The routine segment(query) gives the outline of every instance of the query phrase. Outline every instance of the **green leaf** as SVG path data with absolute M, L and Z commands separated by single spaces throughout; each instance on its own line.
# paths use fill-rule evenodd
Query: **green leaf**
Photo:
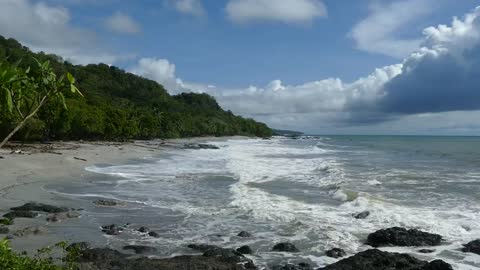
M 12 112 L 13 106 L 12 98 L 11 93 L 9 89 L 5 89 L 6 93 L 6 102 L 7 108 L 9 112 Z
M 75 83 L 75 79 L 71 73 L 69 72 L 67 72 L 67 78 L 70 83 L 70 84 L 74 84 Z
M 58 96 L 59 96 L 63 106 L 66 111 L 68 109 L 66 103 L 64 95 L 60 92 L 59 91 Z
M 71 84 L 70 87 L 71 85 L 71 92 L 73 93 L 77 93 L 83 97 L 83 95 L 80 91 L 75 85 Z

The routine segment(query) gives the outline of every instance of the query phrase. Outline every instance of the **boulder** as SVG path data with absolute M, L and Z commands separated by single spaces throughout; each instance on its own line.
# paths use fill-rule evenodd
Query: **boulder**
M 294 245 L 291 243 L 286 242 L 282 243 L 279 243 L 273 246 L 272 251 L 281 252 L 299 252 L 299 249 Z
M 381 251 L 377 249 L 370 249 L 339 261 L 335 263 L 319 269 L 317 270 L 450 270 L 452 269 L 450 265 L 442 261 L 434 261 L 430 263 L 419 260 L 407 254 L 393 253 Z
M 143 257 L 129 260 L 128 256 L 117 251 L 105 248 L 101 249 L 90 249 L 82 251 L 78 259 L 79 270 L 130 270 L 134 269 L 151 270 L 177 270 L 181 269 L 186 270 L 190 269 L 201 270 L 255 270 L 257 269 L 251 260 L 246 259 L 240 263 L 228 257 L 224 257 L 220 255 L 210 256 L 180 256 L 164 259 L 159 259 Z
M 363 219 L 367 218 L 370 214 L 370 212 L 368 211 L 365 211 L 358 213 L 354 215 L 354 218 L 359 219 Z
M 462 250 L 464 252 L 469 252 L 474 253 L 480 255 L 480 239 L 476 239 L 478 240 L 475 240 L 463 245 L 464 246 Z
M 237 235 L 238 237 L 247 238 L 253 237 L 252 236 L 252 234 L 246 231 L 242 231 L 238 234 Z
M 72 211 L 73 212 L 68 212 L 54 213 L 49 215 L 46 220 L 49 222 L 60 222 L 64 220 L 74 218 L 78 218 L 80 217 L 80 213 Z
M 16 211 L 35 211 L 40 212 L 53 213 L 68 212 L 69 210 L 68 208 L 64 207 L 59 207 L 45 204 L 37 203 L 27 203 L 21 206 L 11 208 L 11 210 Z
M 3 225 L 1 225 L 0 228 L 0 234 L 8 234 L 9 232 L 9 228 Z
M 139 228 L 138 231 L 142 233 L 149 233 L 150 231 L 150 229 L 146 227 L 143 226 Z
M 118 225 L 113 224 L 112 225 L 104 226 L 102 226 L 102 230 L 105 234 L 110 235 L 119 235 L 123 230 L 123 228 L 116 226 Z
M 313 269 L 310 264 L 304 263 L 299 263 L 298 265 L 290 264 L 283 265 L 279 265 L 271 267 L 272 270 L 311 270 Z
M 109 207 L 111 207 L 119 205 L 119 202 L 115 201 L 117 200 L 105 199 L 98 199 L 100 200 L 95 200 L 93 203 L 98 206 Z
M 419 253 L 423 253 L 426 254 L 435 252 L 435 250 L 431 249 L 422 249 L 418 250 Z
M 153 231 L 149 231 L 151 232 L 148 232 L 148 234 L 150 237 L 159 238 L 160 238 L 160 235 L 157 233 Z
M 408 229 L 397 227 L 392 228 L 384 229 L 377 231 L 373 233 L 368 236 L 367 244 L 374 247 L 389 246 L 435 246 L 440 245 L 442 240 L 442 236 L 421 231 L 414 229 Z
M 218 257 L 225 261 L 236 263 L 244 262 L 248 261 L 248 259 L 244 257 L 241 253 L 234 250 L 234 249 L 223 248 L 215 247 L 217 248 L 212 248 L 205 251 L 203 254 L 204 257 Z
M 214 145 L 208 144 L 198 144 L 188 143 L 190 144 L 185 144 L 183 148 L 186 149 L 200 150 L 201 149 L 220 149 L 220 148 Z
M 342 249 L 338 248 L 335 248 L 328 250 L 325 252 L 326 256 L 334 258 L 340 258 L 346 256 L 346 252 Z
M 131 250 L 138 254 L 152 253 L 157 251 L 157 249 L 153 247 L 138 245 L 128 245 L 123 247 L 124 250 Z
M 245 245 L 241 247 L 236 249 L 236 251 L 242 254 L 253 254 L 253 250 L 247 245 Z
M 8 219 L 12 220 L 16 218 L 34 218 L 39 215 L 38 214 L 30 211 L 19 210 L 16 210 L 12 211 L 3 215 L 3 217 Z

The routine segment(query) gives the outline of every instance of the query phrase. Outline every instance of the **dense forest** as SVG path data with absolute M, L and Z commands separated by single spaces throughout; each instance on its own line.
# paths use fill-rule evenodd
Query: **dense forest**
M 69 71 L 76 79 L 76 84 L 85 97 L 80 97 L 66 94 L 65 99 L 68 110 L 56 102 L 49 102 L 15 135 L 14 140 L 68 140 L 72 139 L 95 140 L 117 140 L 188 137 L 199 136 L 225 136 L 236 135 L 259 136 L 269 136 L 273 133 L 265 124 L 237 116 L 221 108 L 213 97 L 206 94 L 186 93 L 170 96 L 164 87 L 156 82 L 124 71 L 116 67 L 103 64 L 93 64 L 85 66 L 73 65 L 65 61 L 59 56 L 42 53 L 34 53 L 15 40 L 0 36 L 0 62 L 19 63 L 19 67 L 27 69 L 36 65 L 35 59 L 41 62 L 48 61 L 56 74 L 64 74 Z M 0 107 L 0 137 L 5 137 L 18 120 L 15 115 Z

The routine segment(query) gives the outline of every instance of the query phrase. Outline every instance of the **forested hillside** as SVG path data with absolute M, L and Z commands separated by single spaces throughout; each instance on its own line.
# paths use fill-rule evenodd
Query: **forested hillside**
M 272 132 L 265 124 L 237 116 L 229 111 L 225 111 L 219 106 L 214 98 L 206 94 L 186 93 L 172 96 L 158 83 L 132 74 L 115 67 L 103 64 L 82 66 L 77 66 L 63 61 L 61 57 L 40 53 L 34 53 L 13 39 L 6 39 L 0 35 L 0 62 L 5 59 L 12 64 L 20 60 L 20 68 L 35 67 L 35 58 L 42 62 L 49 60 L 56 73 L 64 74 L 68 71 L 76 78 L 77 86 L 83 94 L 84 98 L 71 95 L 66 96 L 67 110 L 51 101 L 16 135 L 15 139 L 39 140 L 43 139 L 58 140 L 78 139 L 91 140 L 116 140 L 187 137 L 212 135 L 217 136 L 242 135 L 255 136 L 270 136 Z M 0 137 L 4 137 L 17 121 L 14 114 L 9 113 L 4 108 L 0 108 Z

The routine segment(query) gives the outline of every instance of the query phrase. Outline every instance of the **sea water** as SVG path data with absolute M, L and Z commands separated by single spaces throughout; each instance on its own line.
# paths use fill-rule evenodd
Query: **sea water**
M 251 258 L 259 265 L 306 262 L 320 267 L 337 261 L 324 255 L 324 251 L 335 247 L 344 249 L 350 255 L 369 248 L 364 243 L 368 234 L 380 229 L 398 226 L 417 229 L 442 235 L 446 242 L 430 254 L 420 254 L 417 248 L 383 248 L 388 251 L 411 253 L 423 260 L 442 259 L 453 264 L 456 269 L 480 269 L 480 255 L 461 253 L 462 244 L 480 238 L 480 137 L 352 136 L 305 136 L 297 138 L 275 137 L 271 139 L 233 139 L 210 142 L 220 149 L 191 150 L 168 148 L 156 155 L 122 165 L 99 164 L 85 169 L 95 174 L 89 181 L 67 186 L 47 186 L 52 191 L 90 203 L 93 199 L 108 198 L 125 202 L 124 206 L 116 208 L 89 208 L 86 216 L 94 227 L 114 223 L 130 223 L 130 227 L 146 226 L 160 234 L 160 238 L 147 238 L 132 232 L 113 237 L 97 235 L 115 248 L 127 244 L 142 244 L 158 247 L 158 256 L 165 257 L 194 252 L 185 247 L 192 243 L 205 243 L 234 248 L 247 244 L 256 252 Z M 294 243 L 302 252 L 296 253 L 279 253 L 271 251 L 273 244 L 286 241 Z M 356 219 L 352 216 L 363 211 L 369 211 L 371 215 L 364 219 Z M 249 231 L 254 237 L 242 238 L 235 236 L 241 231 Z

